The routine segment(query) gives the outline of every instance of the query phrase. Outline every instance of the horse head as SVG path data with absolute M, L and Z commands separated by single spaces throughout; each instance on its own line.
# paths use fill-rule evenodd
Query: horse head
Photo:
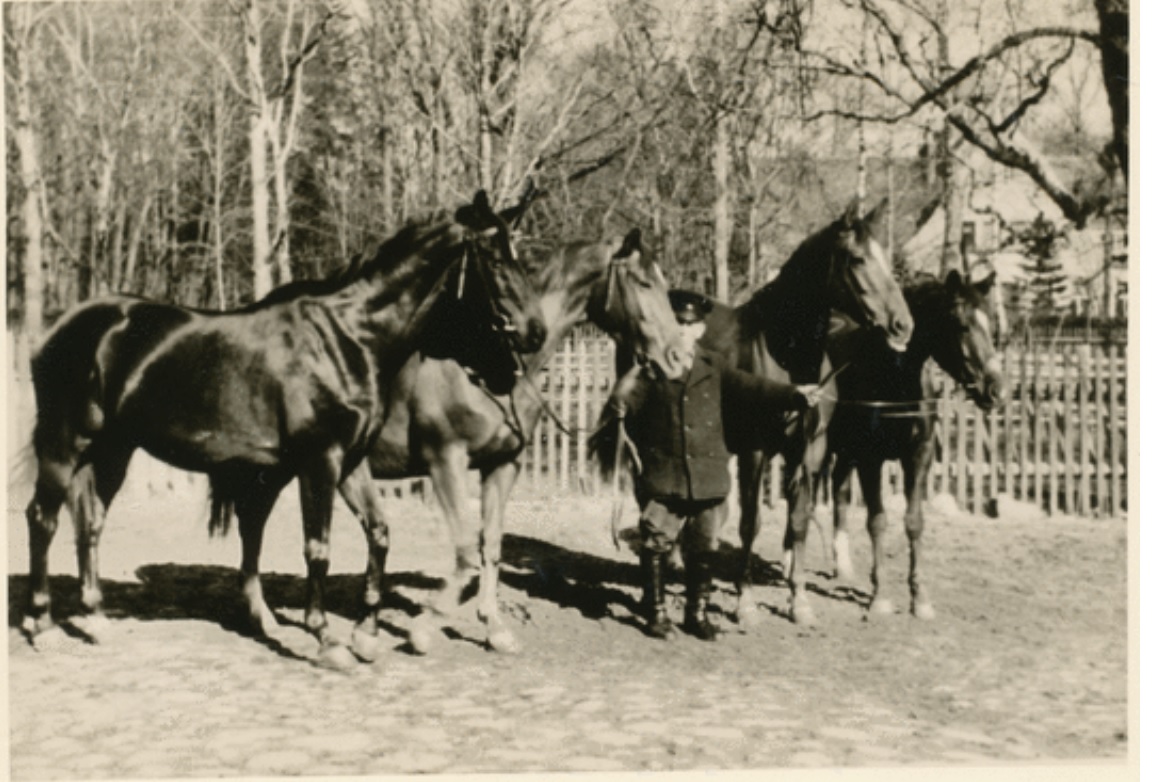
M 861 204 L 855 200 L 842 216 L 820 234 L 825 241 L 811 245 L 823 250 L 829 264 L 827 278 L 830 308 L 844 313 L 859 323 L 883 329 L 890 347 L 899 352 L 906 348 L 913 332 L 913 320 L 899 286 L 893 278 L 886 251 L 877 237 L 879 224 L 886 206 L 885 200 L 867 214 L 861 214 Z
M 513 246 L 508 222 L 491 208 L 485 190 L 479 190 L 472 203 L 456 210 L 455 221 L 467 230 L 466 249 L 455 285 L 455 298 L 487 309 L 487 321 L 518 353 L 534 353 L 542 347 L 547 334 L 539 304 L 539 296 Z
M 940 327 L 938 346 L 932 354 L 938 364 L 958 382 L 977 406 L 984 410 L 990 410 L 1003 402 L 1003 381 L 1001 356 L 997 349 L 995 322 L 995 305 L 990 296 L 995 281 L 994 275 L 974 284 L 953 269 L 947 275 L 944 284 L 947 306 L 947 312 Z
M 659 265 L 653 260 L 644 258 L 641 250 L 639 229 L 633 229 L 614 252 L 588 304 L 589 318 L 614 338 L 622 350 L 629 351 L 638 363 L 658 371 L 668 378 L 679 378 L 687 368 L 683 340 L 668 298 L 668 285 Z

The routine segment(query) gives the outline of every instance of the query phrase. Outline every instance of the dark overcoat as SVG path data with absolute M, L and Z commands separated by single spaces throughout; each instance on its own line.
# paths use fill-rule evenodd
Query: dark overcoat
M 613 404 L 625 414 L 625 428 L 636 447 L 640 462 L 633 482 L 640 497 L 703 500 L 723 498 L 730 492 L 729 458 L 739 447 L 758 417 L 780 415 L 784 410 L 805 408 L 805 399 L 793 385 L 770 380 L 730 367 L 721 354 L 698 346 L 690 371 L 679 379 L 653 379 L 643 373 L 625 377 L 614 392 Z

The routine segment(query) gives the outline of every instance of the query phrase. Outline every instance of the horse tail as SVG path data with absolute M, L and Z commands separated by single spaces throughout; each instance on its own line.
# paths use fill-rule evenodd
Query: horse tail
M 235 512 L 235 505 L 234 498 L 214 478 L 210 478 L 210 500 L 211 506 L 209 520 L 209 533 L 211 537 L 225 537 L 230 531 Z

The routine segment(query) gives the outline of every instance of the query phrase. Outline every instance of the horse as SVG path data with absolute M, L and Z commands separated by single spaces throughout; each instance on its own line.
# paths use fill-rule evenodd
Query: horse
M 519 459 L 547 407 L 535 380 L 570 331 L 580 322 L 589 319 L 653 370 L 677 378 L 684 370 L 684 349 L 667 296 L 668 286 L 658 265 L 641 257 L 639 230 L 634 230 L 623 239 L 571 243 L 552 252 L 536 274 L 548 337 L 542 348 L 531 356 L 514 386 L 502 391 L 476 384 L 458 361 L 423 352 L 412 357 L 385 394 L 386 421 L 366 460 L 373 477 L 387 480 L 429 475 L 456 550 L 456 566 L 441 590 L 425 605 L 410 627 L 409 644 L 415 653 L 425 654 L 460 603 L 461 593 L 479 570 L 478 616 L 485 625 L 488 649 L 508 654 L 520 650 L 519 642 L 500 617 L 497 598 L 505 506 L 520 469 Z M 381 501 L 368 479 L 346 481 L 340 490 L 348 504 L 369 530 L 368 602 L 376 602 L 389 544 Z M 465 513 L 467 470 L 479 469 L 481 480 L 481 523 Z M 358 626 L 354 638 L 358 655 L 369 655 L 376 624 Z
M 291 283 L 250 306 L 227 312 L 200 311 L 122 295 L 85 303 L 64 316 L 48 334 L 31 361 L 38 412 L 32 438 L 38 466 L 35 491 L 26 513 L 30 534 L 30 593 L 25 628 L 32 638 L 52 627 L 47 555 L 65 501 L 75 524 L 86 634 L 95 642 L 105 624 L 96 557 L 106 510 L 123 483 L 130 458 L 138 447 L 175 467 L 208 474 L 213 490 L 213 518 L 222 525 L 235 512 L 242 539 L 241 580 L 254 630 L 267 635 L 277 622 L 263 599 L 257 564 L 265 522 L 281 490 L 295 477 L 300 488 L 308 579 L 305 625 L 321 643 L 321 662 L 347 663 L 347 650 L 330 635 L 323 607 L 332 503 L 338 485 L 362 460 L 383 421 L 382 393 L 404 364 L 441 298 L 456 296 L 458 306 L 482 317 L 472 328 L 497 330 L 510 351 L 532 352 L 547 338 L 537 298 L 512 247 L 506 218 L 492 210 L 483 191 L 451 217 L 411 224 L 380 246 L 375 257 L 324 280 Z
M 896 353 L 848 320 L 829 339 L 829 355 L 838 369 L 838 403 L 828 429 L 828 455 L 835 458 L 831 474 L 834 503 L 833 554 L 837 578 L 854 579 L 847 529 L 850 476 L 856 470 L 867 509 L 867 526 L 872 542 L 872 592 L 868 616 L 881 617 L 895 612 L 881 575 L 887 522 L 881 488 L 883 463 L 896 460 L 902 464 L 906 505 L 904 521 L 909 547 L 911 614 L 927 620 L 936 615 L 922 579 L 923 503 L 934 452 L 940 395 L 933 387 L 928 358 L 950 375 L 979 409 L 988 413 L 1003 401 L 1002 359 L 997 350 L 999 314 L 990 295 L 995 283 L 994 275 L 974 284 L 953 269 L 943 281 L 933 277 L 910 284 L 903 291 L 916 325 L 907 351 Z
M 906 303 L 893 279 L 885 250 L 876 237 L 886 201 L 865 215 L 858 201 L 853 201 L 843 214 L 804 240 L 780 269 L 779 274 L 738 307 L 715 301 L 700 344 L 724 355 L 732 365 L 771 379 L 799 384 L 826 382 L 830 390 L 834 383 L 824 349 L 832 310 L 849 313 L 859 322 L 880 330 L 886 342 L 896 351 L 905 348 L 912 334 L 913 322 Z M 813 479 L 823 463 L 826 426 L 834 408 L 826 399 L 805 414 L 750 415 L 748 410 L 726 411 L 724 415 L 748 419 L 747 442 L 732 444 L 737 456 L 740 515 L 741 565 L 735 580 L 738 596 L 735 620 L 744 629 L 756 622 L 757 607 L 752 589 L 753 546 L 759 532 L 764 466 L 777 453 L 784 456 L 788 520 L 786 539 L 792 557 L 786 572 L 790 593 L 789 618 L 799 625 L 813 624 L 816 618 L 807 597 L 804 558 L 807 529 L 813 512 Z

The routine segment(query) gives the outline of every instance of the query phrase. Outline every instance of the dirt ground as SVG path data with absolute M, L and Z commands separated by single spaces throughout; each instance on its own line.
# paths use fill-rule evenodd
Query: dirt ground
M 863 622 L 869 550 L 860 509 L 852 519 L 858 583 L 832 581 L 828 509 L 821 508 L 808 562 L 818 626 L 800 629 L 782 618 L 787 596 L 779 569 L 782 508 L 770 509 L 757 551 L 761 624 L 743 634 L 732 623 L 736 530 L 725 529 L 717 616 L 725 632 L 715 645 L 682 636 L 664 644 L 642 635 L 634 620 L 640 577 L 632 553 L 612 547 L 606 500 L 513 496 L 505 544 L 502 608 L 524 647 L 516 657 L 485 651 L 481 627 L 468 608 L 427 657 L 410 654 L 405 633 L 417 604 L 450 568 L 454 557 L 436 509 L 412 500 L 392 502 L 391 595 L 383 628 L 386 650 L 375 663 L 341 674 L 311 665 L 315 645 L 300 627 L 304 564 L 295 497 L 285 496 L 268 527 L 264 560 L 266 594 L 283 623 L 275 639 L 259 641 L 241 633 L 237 538 L 208 539 L 203 485 L 180 477 L 169 487 L 132 489 L 113 506 L 101 552 L 112 631 L 98 647 L 66 632 L 35 649 L 18 628 L 27 582 L 26 532 L 18 493 L 8 503 L 10 767 L 14 779 L 181 777 L 539 771 L 614 771 L 832 767 L 993 766 L 1029 777 L 1041 766 L 1077 760 L 1124 772 L 1128 752 L 1128 533 L 1126 520 L 1049 517 L 1028 506 L 1006 504 L 999 519 L 959 514 L 942 503 L 929 512 L 927 577 L 939 616 L 930 623 L 910 617 L 902 587 L 895 617 Z M 329 607 L 336 630 L 348 632 L 366 548 L 355 522 L 343 510 L 336 519 Z M 68 615 L 79 605 L 70 527 L 64 523 L 51 553 L 57 614 Z M 887 573 L 903 587 L 907 555 L 896 497 Z M 678 616 L 682 586 L 671 587 Z

